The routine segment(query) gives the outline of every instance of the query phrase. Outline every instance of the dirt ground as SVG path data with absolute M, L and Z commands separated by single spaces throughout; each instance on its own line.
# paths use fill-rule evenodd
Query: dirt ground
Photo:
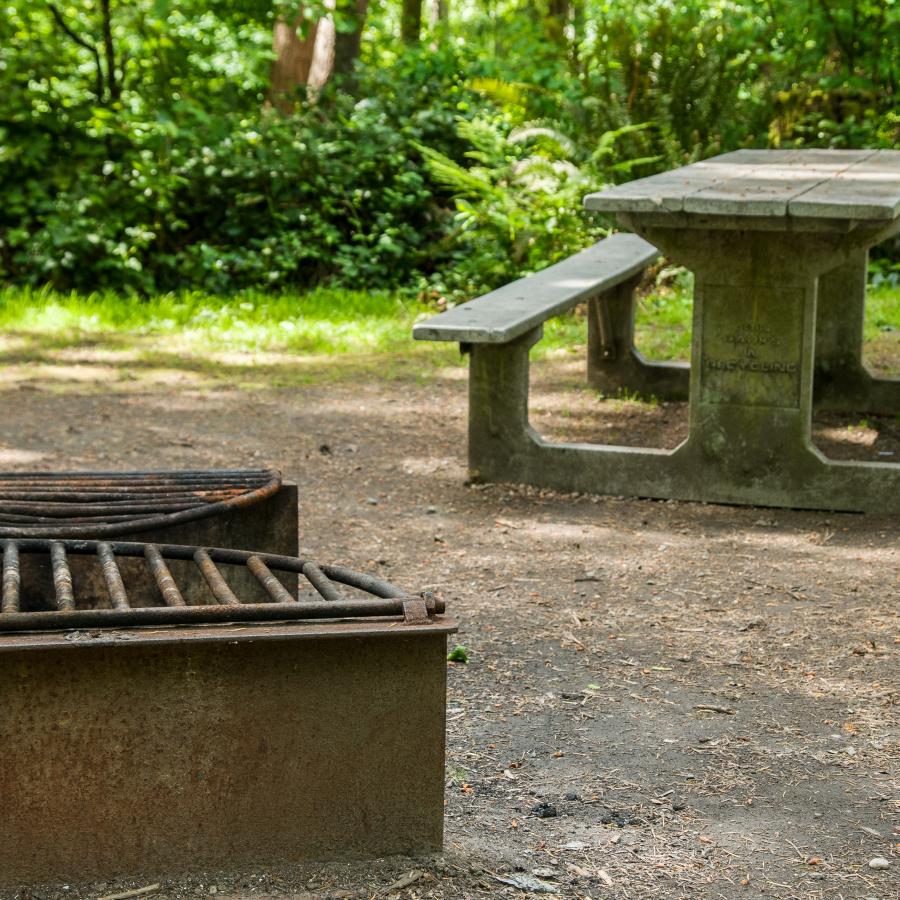
M 900 577 L 898 520 L 886 517 L 746 508 L 555 493 L 514 486 L 467 484 L 465 465 L 466 371 L 449 367 L 426 379 L 361 377 L 331 383 L 236 390 L 225 378 L 195 377 L 188 369 L 166 378 L 89 377 L 89 358 L 6 376 L 0 392 L 0 463 L 6 469 L 275 465 L 301 486 L 301 552 L 381 575 L 410 589 L 432 588 L 444 596 L 471 656 L 468 665 L 449 665 L 446 851 L 441 857 L 231 873 L 140 874 L 113 884 L 55 885 L 20 891 L 19 897 L 94 897 L 157 884 L 156 897 L 510 897 L 541 893 L 574 898 L 893 898 L 900 894 L 897 713 Z M 550 436 L 597 434 L 672 447 L 684 430 L 683 407 L 606 401 L 574 387 L 565 360 L 548 362 L 538 373 L 533 401 L 535 425 Z M 886 460 L 900 458 L 900 422 L 859 417 L 819 422 L 816 439 L 831 455 Z

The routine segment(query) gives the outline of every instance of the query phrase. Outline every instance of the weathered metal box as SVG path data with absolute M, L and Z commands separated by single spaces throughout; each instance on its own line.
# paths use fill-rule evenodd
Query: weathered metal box
M 125 611 L 122 617 L 172 615 L 199 619 L 197 624 L 109 626 L 115 610 L 7 614 L 8 631 L 0 634 L 0 888 L 7 890 L 38 883 L 176 874 L 190 870 L 259 868 L 313 858 L 368 857 L 438 851 L 442 844 L 447 636 L 456 625 L 441 614 L 442 605 L 401 598 L 349 602 L 328 619 L 328 603 L 272 603 L 243 608 L 206 606 Z M 22 630 L 16 623 L 29 615 L 35 619 L 66 615 L 74 623 L 104 620 L 104 628 L 83 624 L 73 630 Z M 228 622 L 226 617 L 255 614 L 271 621 Z M 353 618 L 368 603 L 376 612 Z

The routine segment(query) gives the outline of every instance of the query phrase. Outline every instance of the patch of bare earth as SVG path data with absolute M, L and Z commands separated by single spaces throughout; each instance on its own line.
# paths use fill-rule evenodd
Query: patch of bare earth
M 34 888 L 31 897 L 94 897 L 155 884 L 157 897 L 515 897 L 539 891 L 571 898 L 893 898 L 900 887 L 897 822 L 897 668 L 900 556 L 896 518 L 562 495 L 509 485 L 467 486 L 465 466 L 465 378 L 455 369 L 427 384 L 369 379 L 349 383 L 239 391 L 218 385 L 120 386 L 113 395 L 71 386 L 46 392 L 33 378 L 25 391 L 7 381 L 0 424 L 0 461 L 5 469 L 224 466 L 270 463 L 300 484 L 302 552 L 384 575 L 403 586 L 440 590 L 459 623 L 471 663 L 449 666 L 446 852 L 437 858 L 267 867 L 237 874 L 145 872 L 115 883 Z M 535 419 L 551 434 L 629 443 L 636 434 L 673 447 L 684 435 L 683 414 L 678 407 L 603 404 L 586 392 L 556 391 L 552 371 L 534 395 Z M 856 451 L 869 460 L 874 448 L 899 449 L 891 426 Z M 869 868 L 876 856 L 890 861 L 887 869 Z

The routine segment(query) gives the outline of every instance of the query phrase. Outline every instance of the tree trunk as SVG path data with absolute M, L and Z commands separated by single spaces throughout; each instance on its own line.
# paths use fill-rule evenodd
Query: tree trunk
M 548 0 L 547 15 L 545 22 L 545 29 L 550 40 L 561 47 L 566 47 L 567 39 L 565 30 L 570 18 L 571 8 L 570 0 Z
M 336 31 L 333 17 L 329 15 L 319 20 L 310 68 L 307 83 L 308 88 L 313 94 L 319 91 L 330 79 L 334 67 Z M 330 7 L 334 4 L 326 4 Z
M 362 34 L 366 19 L 369 0 L 356 0 L 355 23 L 354 29 L 349 32 L 337 32 L 335 36 L 333 72 L 346 78 L 352 74 L 354 65 L 360 54 Z
M 313 61 L 319 22 L 310 23 L 305 37 L 298 36 L 297 31 L 303 21 L 303 17 L 300 13 L 292 24 L 280 18 L 276 21 L 273 34 L 273 49 L 276 58 L 272 64 L 269 102 L 283 113 L 288 114 L 293 110 L 296 98 L 297 89 L 308 84 L 310 71 Z
M 431 27 L 434 29 L 447 26 L 449 21 L 449 10 L 450 0 L 430 0 L 430 12 L 429 19 Z
M 422 15 L 422 0 L 402 0 L 401 29 L 401 37 L 404 43 L 411 45 L 418 44 L 420 40 L 420 36 Z

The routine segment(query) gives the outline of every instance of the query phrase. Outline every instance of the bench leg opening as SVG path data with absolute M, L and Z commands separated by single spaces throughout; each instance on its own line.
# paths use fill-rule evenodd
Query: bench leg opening
M 633 395 L 669 401 L 685 401 L 689 394 L 689 364 L 654 362 L 646 359 L 635 347 L 635 330 L 636 290 L 643 275 L 638 275 L 590 300 L 588 306 L 588 357 L 587 380 L 589 385 L 608 396 Z

